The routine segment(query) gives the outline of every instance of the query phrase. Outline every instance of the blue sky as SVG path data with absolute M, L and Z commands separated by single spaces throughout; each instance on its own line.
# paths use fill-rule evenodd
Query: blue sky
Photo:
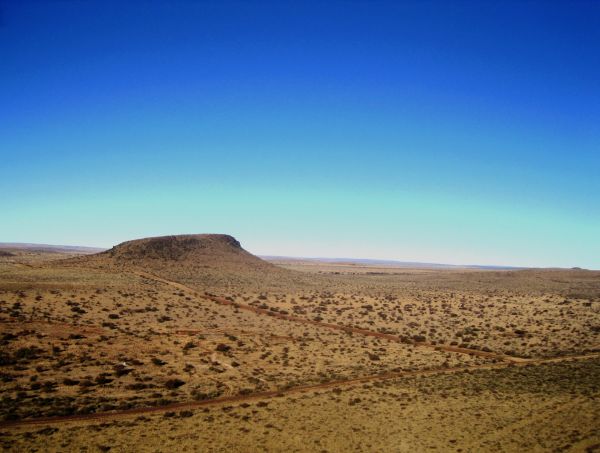
M 456 2 L 341 2 L 140 2 L 4 1 L 0 5 L 0 241 L 110 246 L 123 240 L 154 235 L 209 232 L 232 233 L 250 252 L 275 255 L 379 258 L 433 262 L 600 268 L 600 2 Z

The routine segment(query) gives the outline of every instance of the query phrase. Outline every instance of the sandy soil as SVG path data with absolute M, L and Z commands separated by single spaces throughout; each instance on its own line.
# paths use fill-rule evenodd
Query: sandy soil
M 265 269 L 244 253 L 219 246 L 219 256 L 230 254 L 226 274 L 239 271 L 239 279 L 220 284 L 215 261 L 201 261 L 208 251 L 186 255 L 178 265 L 169 262 L 162 247 L 152 266 L 81 259 L 65 261 L 19 253 L 0 258 L 0 434 L 4 448 L 13 451 L 168 451 L 178 447 L 188 451 L 424 451 L 436 448 L 442 451 L 585 451 L 600 445 L 597 402 L 600 379 L 600 273 L 585 271 L 485 271 L 409 270 L 384 272 L 362 269 L 346 273 L 317 266 L 277 271 L 268 279 L 258 280 Z M 176 271 L 191 259 L 195 270 Z M 211 269 L 201 276 L 202 265 Z

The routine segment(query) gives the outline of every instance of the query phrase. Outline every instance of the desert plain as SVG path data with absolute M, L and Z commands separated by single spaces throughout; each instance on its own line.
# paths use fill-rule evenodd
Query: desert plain
M 265 451 L 308 452 L 389 451 L 398 452 L 443 451 L 600 451 L 600 272 L 581 269 L 499 269 L 400 267 L 372 264 L 283 259 L 263 260 L 245 251 L 237 240 L 228 235 L 184 235 L 129 241 L 105 251 L 2 247 L 0 257 L 0 443 L 5 451 Z

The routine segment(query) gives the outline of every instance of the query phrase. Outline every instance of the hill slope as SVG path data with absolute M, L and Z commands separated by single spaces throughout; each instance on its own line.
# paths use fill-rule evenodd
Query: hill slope
M 111 269 L 147 271 L 169 279 L 206 288 L 219 287 L 260 286 L 291 273 L 253 255 L 242 248 L 239 242 L 231 236 L 222 234 L 196 234 L 145 238 L 124 242 L 104 252 L 93 255 L 78 257 L 67 262 L 74 264 Z

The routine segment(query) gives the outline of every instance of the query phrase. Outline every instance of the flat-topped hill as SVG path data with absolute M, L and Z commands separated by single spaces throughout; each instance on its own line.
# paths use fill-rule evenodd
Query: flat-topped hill
M 67 263 L 112 269 L 148 271 L 162 277 L 191 284 L 195 283 L 201 286 L 234 286 L 252 284 L 260 285 L 275 278 L 290 274 L 290 271 L 284 270 L 253 255 L 242 248 L 240 244 L 234 237 L 223 234 L 194 234 L 145 238 L 125 242 L 101 253 L 75 258 Z
M 236 239 L 231 236 L 222 234 L 197 234 L 195 235 L 183 235 L 146 238 L 124 242 L 102 253 L 92 256 L 96 259 L 105 259 L 124 264 L 145 265 L 149 263 L 159 263 L 172 264 L 179 263 L 195 266 L 209 266 L 219 268 L 239 268 L 244 271 L 246 267 L 255 268 L 273 268 L 274 266 L 244 250 Z

